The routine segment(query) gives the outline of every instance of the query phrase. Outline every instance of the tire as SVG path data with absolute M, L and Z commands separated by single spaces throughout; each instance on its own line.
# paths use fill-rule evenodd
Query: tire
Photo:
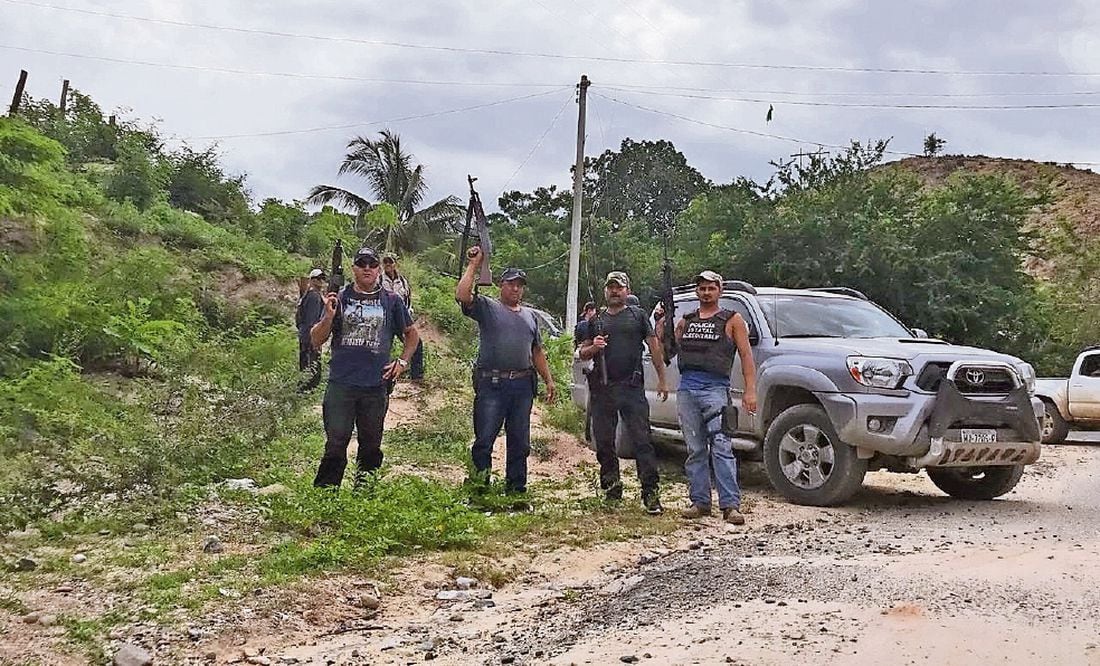
M 1045 415 L 1041 424 L 1041 442 L 1044 444 L 1058 444 L 1064 442 L 1068 435 L 1069 429 L 1068 423 L 1064 419 L 1055 405 L 1051 402 L 1047 400 L 1043 400 L 1043 404 L 1045 409 Z
M 843 503 L 859 490 L 867 470 L 867 461 L 858 458 L 855 449 L 840 441 L 830 420 L 823 408 L 815 404 L 801 404 L 787 409 L 772 422 L 765 437 L 763 452 L 766 473 L 774 489 L 793 503 L 814 506 L 831 506 Z
M 1024 472 L 1024 465 L 1009 466 L 946 468 L 926 468 L 929 477 L 940 490 L 957 499 L 981 501 L 991 500 L 1010 492 L 1018 483 Z

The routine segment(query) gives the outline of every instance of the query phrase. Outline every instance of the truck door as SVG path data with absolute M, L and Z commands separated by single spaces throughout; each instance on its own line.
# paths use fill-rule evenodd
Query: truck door
M 1087 352 L 1080 355 L 1069 380 L 1069 409 L 1071 416 L 1075 419 L 1100 419 L 1100 350 L 1093 352 Z
M 676 392 L 679 382 L 679 374 L 677 365 L 674 358 L 672 364 L 665 367 L 666 382 L 669 393 L 668 401 L 660 402 L 656 397 L 657 377 L 652 358 L 647 347 L 643 350 L 643 365 L 646 394 L 649 401 L 651 423 L 658 425 L 678 427 L 678 416 L 676 400 Z M 684 314 L 698 308 L 698 301 L 693 297 L 689 299 L 675 301 L 676 311 L 675 323 L 678 324 Z M 653 315 L 651 310 L 650 317 L 650 324 L 654 323 Z
M 737 431 L 742 432 L 753 432 L 753 419 L 741 405 L 744 389 L 744 382 L 740 355 L 738 354 L 735 359 L 731 372 L 730 382 L 731 390 L 731 404 L 738 410 Z M 725 296 L 720 300 L 720 306 L 724 309 L 730 310 L 741 315 L 746 322 L 751 337 L 754 332 L 758 333 L 757 325 L 749 307 L 741 298 Z

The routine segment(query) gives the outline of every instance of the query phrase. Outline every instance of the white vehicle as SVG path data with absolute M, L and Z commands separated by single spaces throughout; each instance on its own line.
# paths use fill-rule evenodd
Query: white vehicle
M 1060 443 L 1066 439 L 1070 426 L 1083 429 L 1100 428 L 1100 345 L 1085 350 L 1078 355 L 1069 378 L 1039 378 L 1036 383 L 1036 396 L 1043 401 L 1046 411 L 1041 434 L 1043 443 Z

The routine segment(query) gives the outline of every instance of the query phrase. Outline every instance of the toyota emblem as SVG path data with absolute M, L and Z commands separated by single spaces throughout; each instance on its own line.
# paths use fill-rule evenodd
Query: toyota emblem
M 983 385 L 985 381 L 985 375 L 983 371 L 978 369 L 968 369 L 965 374 L 965 377 L 968 383 L 975 386 Z

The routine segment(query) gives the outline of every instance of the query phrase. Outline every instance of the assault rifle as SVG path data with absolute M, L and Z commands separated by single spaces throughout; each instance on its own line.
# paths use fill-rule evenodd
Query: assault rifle
M 678 354 L 678 346 L 675 336 L 675 307 L 671 264 L 668 257 L 668 228 L 664 232 L 664 243 L 662 273 L 662 288 L 661 301 L 664 314 L 662 324 L 662 332 L 661 339 L 665 365 L 671 365 L 672 358 Z
M 345 284 L 342 264 L 343 258 L 343 251 L 341 239 L 337 238 L 332 254 L 331 267 L 326 293 L 338 292 Z
M 593 358 L 595 365 L 595 369 L 598 373 L 598 380 L 603 386 L 607 386 L 608 382 L 608 378 L 606 358 L 604 351 L 600 350 Z M 607 334 L 600 320 L 599 312 L 591 322 L 593 326 L 592 333 L 592 337 L 601 336 Z
M 480 273 L 477 283 L 478 286 L 488 286 L 493 284 L 490 263 L 492 245 L 489 233 L 489 224 L 478 193 L 474 188 L 474 182 L 478 179 L 468 175 L 468 180 L 470 191 L 470 200 L 468 205 L 464 230 L 461 242 L 459 257 L 459 275 L 463 272 L 472 223 L 476 225 L 479 246 L 483 257 Z

